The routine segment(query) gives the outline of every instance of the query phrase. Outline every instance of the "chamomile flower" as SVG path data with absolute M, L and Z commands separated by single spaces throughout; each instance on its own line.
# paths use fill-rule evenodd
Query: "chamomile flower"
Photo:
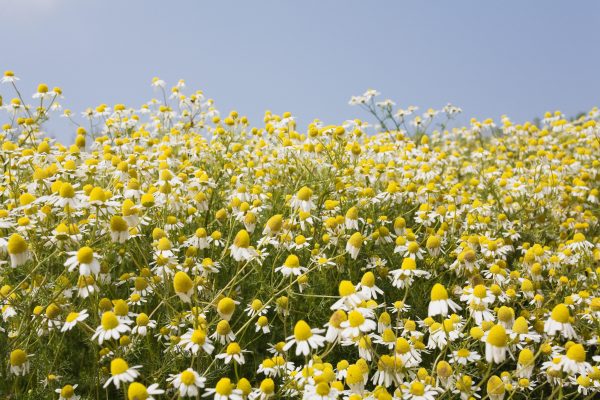
M 470 350 L 466 348 L 460 348 L 460 349 L 452 352 L 452 356 L 450 358 L 450 363 L 455 364 L 465 365 L 479 361 L 481 357 L 478 353 Z
M 577 337 L 577 335 L 570 322 L 570 313 L 568 307 L 562 303 L 555 306 L 545 323 L 544 328 L 544 332 L 552 337 L 558 333 L 566 339 L 573 339 Z
M 194 291 L 194 283 L 186 272 L 182 271 L 177 271 L 173 279 L 173 286 L 176 294 L 183 302 L 187 303 L 191 303 L 191 297 Z
M 190 397 L 197 397 L 199 393 L 199 389 L 204 388 L 206 378 L 202 377 L 195 371 L 191 368 L 189 368 L 184 371 L 178 374 L 170 375 L 168 381 L 172 383 L 173 387 L 178 390 L 178 395 L 183 398 Z
M 136 324 L 131 331 L 133 335 L 137 334 L 141 336 L 146 336 L 150 329 L 156 328 L 157 324 L 156 320 L 151 320 L 146 313 L 141 313 L 136 316 L 135 322 Z
M 186 351 L 190 352 L 195 355 L 199 354 L 201 349 L 208 354 L 211 354 L 214 349 L 214 347 L 211 341 L 207 336 L 205 331 L 202 329 L 191 329 L 181 336 L 181 340 L 179 341 L 178 346 Z
M 243 394 L 242 390 L 236 388 L 229 378 L 221 378 L 216 384 L 214 388 L 207 388 L 202 396 L 203 397 L 207 397 L 212 396 L 216 400 L 243 400 L 242 394 Z
M 418 380 L 414 380 L 416 381 L 411 382 L 406 389 L 403 390 L 403 398 L 413 400 L 434 400 L 440 392 L 430 385 L 425 384 Z
M 93 249 L 87 246 L 84 246 L 77 251 L 67 252 L 70 257 L 66 261 L 64 265 L 71 272 L 78 268 L 80 275 L 85 276 L 92 275 L 98 276 L 101 268 L 99 261 L 99 255 L 93 251 Z
M 77 384 L 73 385 L 66 384 L 61 388 L 59 388 L 55 389 L 55 393 L 59 393 L 59 400 L 79 400 L 80 396 L 75 394 L 75 390 L 78 386 Z
M 222 359 L 225 364 L 229 364 L 234 360 L 238 365 L 242 365 L 246 362 L 243 354 L 243 351 L 240 346 L 237 342 L 230 342 L 227 346 L 224 353 L 217 354 L 216 357 L 218 359 Z
M 298 357 L 300 355 L 308 356 L 312 350 L 316 350 L 324 345 L 326 338 L 320 335 L 323 331 L 322 329 L 312 328 L 303 320 L 299 320 L 294 327 L 294 334 L 286 339 L 287 341 L 283 349 L 285 352 L 293 346 L 297 347 L 295 353 Z
M 14 83 L 19 80 L 19 78 L 15 76 L 14 72 L 10 70 L 8 70 L 4 72 L 3 76 L 0 80 L 0 83 Z
M 448 316 L 448 310 L 451 309 L 454 311 L 458 311 L 462 309 L 461 307 L 450 299 L 449 298 L 448 293 L 445 287 L 441 283 L 436 283 L 431 290 L 430 301 L 428 309 L 428 316 L 437 316 L 435 315 Z
M 505 328 L 501 325 L 497 324 L 492 327 L 484 336 L 483 338 L 485 342 L 486 360 L 489 364 L 493 362 L 498 364 L 502 362 L 506 359 L 506 353 L 508 349 L 507 345 L 508 337 Z
M 138 369 L 142 367 L 140 366 L 129 367 L 128 363 L 124 359 L 120 358 L 116 358 L 111 361 L 110 366 L 110 370 L 111 376 L 105 383 L 102 387 L 106 388 L 112 384 L 119 390 L 121 383 L 133 382 L 139 375 Z
M 361 292 L 361 298 L 368 300 L 373 299 L 377 299 L 377 296 L 383 294 L 383 290 L 376 286 L 375 276 L 372 271 L 367 271 L 363 276 L 359 284 L 357 285 L 356 290 Z
M 276 272 L 281 272 L 284 277 L 299 276 L 309 270 L 305 267 L 300 266 L 300 262 L 297 256 L 292 254 L 287 257 L 283 265 L 275 269 Z
M 326 382 L 321 382 L 315 385 L 306 385 L 304 388 L 304 392 L 302 396 L 302 400 L 333 400 L 337 399 L 339 395 L 339 391 Z
M 119 319 L 115 313 L 111 311 L 107 311 L 102 314 L 101 323 L 96 329 L 91 339 L 93 340 L 97 340 L 100 345 L 105 341 L 110 339 L 117 340 L 125 333 L 130 331 L 129 323 L 127 320 Z
M 298 191 L 296 195 L 293 196 L 290 202 L 290 206 L 294 209 L 306 212 L 309 212 L 316 207 L 312 200 L 313 191 L 309 187 L 304 186 Z
M 420 270 L 416 268 L 416 262 L 414 258 L 404 258 L 401 265 L 401 268 L 390 271 L 390 277 L 393 286 L 401 289 L 406 287 L 412 285 L 415 277 L 420 277 L 427 278 L 431 275 L 426 271 Z
M 335 302 L 331 307 L 332 310 L 336 310 L 340 309 L 345 310 L 349 310 L 354 308 L 361 304 L 364 299 L 361 295 L 361 292 L 357 292 L 354 284 L 350 281 L 346 280 L 342 280 L 339 284 L 338 288 L 338 292 L 341 298 Z
M 75 311 L 71 312 L 66 316 L 65 321 L 61 328 L 61 332 L 65 332 L 73 329 L 78 323 L 86 320 L 89 316 L 87 311 L 88 310 L 84 309 L 76 313 Z
M 128 400 L 155 400 L 154 395 L 159 395 L 164 393 L 164 390 L 158 388 L 158 384 L 153 384 L 147 387 L 139 382 L 134 382 L 129 385 L 127 392 Z
M 346 246 L 346 250 L 350 255 L 352 259 L 356 259 L 364 242 L 365 239 L 360 232 L 356 232 L 351 235 L 347 242 Z
M 348 317 L 346 321 L 341 322 L 340 326 L 343 330 L 342 331 L 342 335 L 346 338 L 355 338 L 361 334 L 365 334 L 375 330 L 377 326 L 376 322 L 370 319 L 365 317 L 361 311 L 355 309 L 348 313 Z
M 248 232 L 245 230 L 240 230 L 236 235 L 234 239 L 233 243 L 230 247 L 231 256 L 237 261 L 249 261 L 257 255 L 256 250 L 250 246 L 250 238 Z
M 566 346 L 566 355 L 561 358 L 561 366 L 564 372 L 571 375 L 574 374 L 585 375 L 592 371 L 592 366 L 586 362 L 586 351 L 582 344 L 576 343 L 572 343 Z
M 246 312 L 249 317 L 252 317 L 256 315 L 263 315 L 267 313 L 270 307 L 267 305 L 265 306 L 262 301 L 258 299 L 254 299 L 246 308 L 244 311 Z
M 24 238 L 20 234 L 15 233 L 10 236 L 7 242 L 6 248 L 11 260 L 11 267 L 14 268 L 24 264 L 32 258 L 29 246 Z
M 17 376 L 25 376 L 29 372 L 30 366 L 29 356 L 23 349 L 16 349 L 11 352 L 9 357 L 10 363 L 10 372 Z

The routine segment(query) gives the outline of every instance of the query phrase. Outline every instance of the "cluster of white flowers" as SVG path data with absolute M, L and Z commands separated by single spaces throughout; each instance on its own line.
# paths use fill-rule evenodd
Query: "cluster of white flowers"
M 379 131 L 358 119 L 331 126 L 315 120 L 303 134 L 297 131 L 294 115 L 266 113 L 263 126 L 251 127 L 247 118 L 232 110 L 224 118 L 200 91 L 186 96 L 182 80 L 166 94 L 166 83 L 156 77 L 151 84 L 162 96 L 136 109 L 121 104 L 91 108 L 82 113 L 83 123 L 67 109 L 61 113 L 78 125 L 73 145 L 65 145 L 43 136 L 43 123 L 61 108 L 62 90 L 39 84 L 32 107 L 20 95 L 0 105 L 5 121 L 0 130 L 2 180 L 0 186 L 0 348 L 6 362 L 0 370 L 0 394 L 22 398 L 127 398 L 131 400 L 208 397 L 223 400 L 285 398 L 324 399 L 460 399 L 592 398 L 600 394 L 600 207 L 600 114 L 597 109 L 571 122 L 558 112 L 546 114 L 540 125 L 471 120 L 469 127 L 432 129 L 440 115 L 450 118 L 462 110 L 452 105 L 415 115 L 417 108 L 397 109 L 392 101 L 376 102 L 374 89 L 350 100 L 376 114 Z M 2 79 L 2 90 L 15 88 L 18 78 L 9 70 Z

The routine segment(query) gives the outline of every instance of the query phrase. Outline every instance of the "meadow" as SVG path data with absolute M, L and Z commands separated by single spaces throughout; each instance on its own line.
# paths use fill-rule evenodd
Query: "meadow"
M 471 119 L 464 127 L 451 123 L 462 111 L 451 104 L 438 110 L 400 107 L 371 90 L 350 100 L 360 118 L 332 126 L 316 119 L 299 132 L 294 114 L 265 112 L 264 121 L 254 126 L 235 110 L 223 115 L 201 91 L 188 91 L 183 80 L 171 88 L 157 77 L 151 82 L 156 98 L 139 107 L 101 104 L 78 113 L 62 108 L 62 89 L 40 84 L 34 94 L 22 94 L 16 74 L 7 70 L 1 79 L 0 288 L 0 397 L 8 399 L 145 399 L 212 398 L 219 400 L 305 399 L 309 400 L 408 399 L 593 399 L 600 393 L 600 224 L 600 111 L 596 108 L 574 119 L 552 111 L 535 123 Z M 73 143 L 61 143 L 43 134 L 50 118 L 64 118 L 72 123 Z

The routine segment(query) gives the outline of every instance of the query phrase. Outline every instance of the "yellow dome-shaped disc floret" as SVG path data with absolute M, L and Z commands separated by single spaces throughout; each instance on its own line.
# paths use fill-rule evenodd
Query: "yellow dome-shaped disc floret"
M 303 341 L 309 339 L 313 334 L 309 325 L 303 320 L 299 320 L 296 324 L 294 328 L 294 335 L 295 339 L 299 341 Z
M 102 314 L 101 321 L 101 326 L 102 326 L 104 330 L 111 330 L 117 328 L 119 325 L 119 321 L 116 315 L 111 311 L 107 311 Z
M 174 275 L 173 286 L 176 293 L 186 293 L 190 291 L 193 287 L 193 281 L 185 271 L 179 271 Z
M 111 375 L 116 376 L 114 375 L 119 375 L 125 372 L 129 369 L 129 365 L 128 364 L 124 359 L 120 358 L 116 358 L 111 361 L 110 365 L 110 369 Z
M 7 249 L 8 253 L 13 255 L 18 254 L 22 254 L 28 250 L 28 245 L 24 238 L 20 234 L 15 233 L 10 236 L 7 245 Z
M 507 343 L 507 336 L 505 328 L 501 325 L 497 324 L 492 327 L 488 333 L 487 342 L 492 345 L 498 347 L 505 347 Z
M 134 382 L 129 385 L 127 393 L 128 397 L 128 400 L 144 400 L 148 399 L 149 395 L 146 387 L 142 384 L 137 382 Z
M 568 307 L 564 304 L 562 303 L 557 305 L 553 308 L 553 309 L 551 313 L 551 318 L 556 321 L 560 323 L 568 323 L 570 315 Z
M 77 255 L 76 253 L 77 261 L 81 264 L 91 264 L 94 258 L 93 249 L 87 246 L 84 246 L 78 250 Z
M 249 235 L 247 231 L 242 229 L 236 235 L 234 239 L 234 245 L 240 248 L 248 248 L 250 245 L 250 239 Z
M 433 287 L 431 291 L 431 296 L 430 294 L 431 301 L 447 300 L 448 298 L 448 293 L 446 289 L 442 284 L 438 283 L 436 283 Z

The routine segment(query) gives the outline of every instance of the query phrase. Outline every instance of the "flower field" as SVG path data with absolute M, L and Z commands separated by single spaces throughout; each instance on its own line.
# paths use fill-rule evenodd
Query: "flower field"
M 266 112 L 263 123 L 254 126 L 235 110 L 222 115 L 202 92 L 187 92 L 182 80 L 172 88 L 156 77 L 152 83 L 157 98 L 137 108 L 104 104 L 77 113 L 61 108 L 62 90 L 41 84 L 33 95 L 21 93 L 18 78 L 8 70 L 1 79 L 0 288 L 0 397 L 10 399 L 144 399 L 213 398 L 219 400 L 316 399 L 593 399 L 600 394 L 600 156 L 600 111 L 595 109 L 573 120 L 558 112 L 548 113 L 536 124 L 473 119 L 462 128 L 452 122 L 461 110 L 449 105 L 440 110 L 401 109 L 372 90 L 349 100 L 376 127 L 356 118 L 334 126 L 316 120 L 300 131 L 292 114 Z M 63 144 L 42 134 L 50 118 L 72 122 L 73 144 Z

